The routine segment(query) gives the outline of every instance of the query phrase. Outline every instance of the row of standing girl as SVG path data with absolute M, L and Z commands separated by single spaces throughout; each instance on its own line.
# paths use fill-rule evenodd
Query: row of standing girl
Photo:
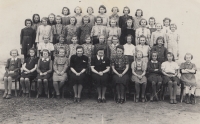
M 113 14 L 109 17 L 105 16 L 106 11 L 107 11 L 105 6 L 101 5 L 99 8 L 100 15 L 96 16 L 92 15 L 93 11 L 93 7 L 88 7 L 87 11 L 89 15 L 83 16 L 81 15 L 82 11 L 81 7 L 76 7 L 74 11 L 77 14 L 74 16 L 69 16 L 70 10 L 66 7 L 63 8 L 62 13 L 64 16 L 62 17 L 58 15 L 55 18 L 55 15 L 51 13 L 48 18 L 44 17 L 41 21 L 43 23 L 40 23 L 40 17 L 37 13 L 33 15 L 33 22 L 29 19 L 25 20 L 25 24 L 27 27 L 21 30 L 21 38 L 20 43 L 22 47 L 22 52 L 25 58 L 27 57 L 27 51 L 32 47 L 38 48 L 39 44 L 44 42 L 43 35 L 48 35 L 51 43 L 55 44 L 58 43 L 59 35 L 62 34 L 64 35 L 64 43 L 70 45 L 68 44 L 72 44 L 71 39 L 73 35 L 77 35 L 78 39 L 78 44 L 83 45 L 85 42 L 85 36 L 90 34 L 91 38 L 92 45 L 99 43 L 99 36 L 103 34 L 106 39 L 106 43 L 108 44 L 112 43 L 110 41 L 114 35 L 118 36 L 119 44 L 124 45 L 126 42 L 126 35 L 133 35 L 132 42 L 133 45 L 139 45 L 139 40 L 140 35 L 145 35 L 147 43 L 151 48 L 156 44 L 156 39 L 160 36 L 164 37 L 164 46 L 171 52 L 175 55 L 175 59 L 178 59 L 179 53 L 179 36 L 176 31 L 177 27 L 175 24 L 170 24 L 172 19 L 166 18 L 163 21 L 163 28 L 160 23 L 156 23 L 155 17 L 149 17 L 149 26 L 146 19 L 142 18 L 144 12 L 140 9 L 136 10 L 135 17 L 129 16 L 130 10 L 128 7 L 124 7 L 123 11 L 124 15 L 119 17 L 117 13 L 119 11 L 118 7 L 113 7 L 112 10 Z
M 92 51 L 84 48 L 84 45 L 80 47 L 77 43 L 78 39 L 77 36 L 73 36 L 71 40 L 72 40 L 74 46 L 75 52 L 69 57 L 70 61 L 70 70 L 75 74 L 73 78 L 73 86 L 75 94 L 75 98 L 74 101 L 80 101 L 80 97 L 82 86 L 80 82 L 84 81 L 83 79 L 86 75 L 82 75 L 80 74 L 85 73 L 87 67 L 98 66 L 102 66 L 98 65 L 98 61 L 96 66 L 94 63 L 94 57 L 99 55 L 99 50 L 103 50 L 103 57 L 107 58 L 112 61 L 110 65 L 109 62 L 104 61 L 100 61 L 102 64 L 106 62 L 107 64 L 105 70 L 99 72 L 93 68 L 91 69 L 92 73 L 96 73 L 100 75 L 100 77 L 96 77 L 97 79 L 102 78 L 102 72 L 108 73 L 107 66 L 111 65 L 114 74 L 113 79 L 118 95 L 117 103 L 123 103 L 124 101 L 123 91 L 127 84 L 126 80 L 132 75 L 131 80 L 135 83 L 136 97 L 136 102 L 138 102 L 140 89 L 138 84 L 142 84 L 142 91 L 141 98 L 144 103 L 144 94 L 146 90 L 147 79 L 146 78 L 146 67 L 149 73 L 148 77 L 152 90 L 151 101 L 154 95 L 157 99 L 156 91 L 160 88 L 161 84 L 168 85 L 170 93 L 170 103 L 177 103 L 176 98 L 176 94 L 177 84 L 179 84 L 179 80 L 177 77 L 179 67 L 177 63 L 172 61 L 174 56 L 173 53 L 168 53 L 167 49 L 163 46 L 164 41 L 164 37 L 158 37 L 156 41 L 156 46 L 152 47 L 151 51 L 147 51 L 152 54 L 149 56 L 145 56 L 143 51 L 138 48 L 145 47 L 146 37 L 142 34 L 139 38 L 139 43 L 141 44 L 135 47 L 131 42 L 133 38 L 130 34 L 126 38 L 127 42 L 124 46 L 118 45 L 119 40 L 117 36 L 112 36 L 112 44 L 108 45 L 103 42 L 105 42 L 105 38 L 102 34 L 99 38 L 99 43 L 94 45 L 94 56 L 87 56 L 89 51 L 91 55 Z M 38 93 L 37 98 L 41 93 L 41 82 L 43 81 L 46 91 L 45 93 L 48 93 L 48 79 L 52 70 L 52 64 L 51 60 L 48 56 L 50 53 L 48 49 L 42 49 L 42 56 L 38 62 L 38 65 L 36 65 L 37 62 L 33 61 L 34 50 L 30 49 L 29 53 L 31 57 L 26 60 L 23 67 L 24 73 L 22 73 L 21 80 L 22 85 L 24 88 L 25 84 L 30 85 L 29 83 L 31 78 L 24 78 L 23 75 L 24 74 L 32 73 L 36 68 L 38 66 L 37 70 L 38 74 L 37 78 L 38 80 Z M 66 71 L 68 63 L 66 57 L 68 53 L 65 47 L 60 47 L 57 51 L 57 55 L 53 63 L 58 66 L 54 67 L 54 73 L 53 77 L 54 81 L 54 87 L 58 96 L 60 95 L 58 81 L 60 82 L 60 86 L 62 86 L 66 80 L 66 75 L 63 75 Z M 194 75 L 197 69 L 195 65 L 189 61 L 194 57 L 190 54 L 187 54 L 185 57 L 186 62 L 181 64 L 181 74 L 182 72 L 181 80 L 186 87 L 186 91 L 188 98 L 190 92 L 193 99 L 196 86 L 196 81 Z M 15 50 L 10 53 L 14 57 L 8 60 L 6 68 L 7 71 L 4 78 L 5 87 L 5 91 L 4 98 L 10 98 L 11 89 L 10 88 L 12 82 L 10 83 L 11 79 L 19 76 L 17 72 L 20 66 L 20 59 L 15 58 L 18 54 Z M 99 90 L 99 95 L 98 102 L 105 102 L 105 85 L 103 85 L 104 90 Z M 80 54 L 85 54 L 81 64 L 76 56 Z M 91 41 L 90 36 L 86 36 L 85 40 L 89 45 Z M 63 34 L 59 36 L 60 43 L 64 42 Z M 29 67 L 25 65 L 32 62 L 35 63 L 28 70 Z M 44 36 L 45 43 L 48 43 L 49 38 L 48 36 Z M 104 83 L 105 79 L 103 79 L 96 81 L 101 84 Z M 30 91 L 23 89 L 25 94 Z M 63 57 L 58 61 L 57 57 Z M 24 80 L 28 83 L 23 84 Z M 79 76 L 81 75 L 81 80 L 77 76 Z M 124 79 L 123 75 L 126 75 L 126 78 Z M 187 99 L 187 103 L 189 103 L 189 98 Z M 80 72 L 76 72 L 76 71 L 77 68 Z M 76 69 L 71 69 L 72 67 L 76 68 Z M 128 68 L 131 67 L 132 71 Z M 102 95 L 100 91 L 103 91 Z M 13 71 L 15 76 L 13 76 Z M 53 52 L 54 54 L 56 50 Z

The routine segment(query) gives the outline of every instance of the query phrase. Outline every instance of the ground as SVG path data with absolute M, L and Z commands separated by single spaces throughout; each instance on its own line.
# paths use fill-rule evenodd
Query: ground
M 63 124 L 124 124 L 133 124 L 131 123 L 144 124 L 197 124 L 200 120 L 200 98 L 197 96 L 197 103 L 194 105 L 183 103 L 173 104 L 169 104 L 169 97 L 164 101 L 154 102 L 138 103 L 134 103 L 133 98 L 129 97 L 124 104 L 116 104 L 112 98 L 113 97 L 108 97 L 107 103 L 100 103 L 100 104 L 96 102 L 95 95 L 89 99 L 85 94 L 81 103 L 73 103 L 73 99 L 68 96 L 66 98 L 58 100 L 54 98 L 48 99 L 44 97 L 37 99 L 33 97 L 31 98 L 14 97 L 10 100 L 4 99 L 0 99 L 0 123 L 5 124 L 20 124 L 18 123 L 27 124 Z M 0 96 L 2 96 L 3 91 L 1 91 Z

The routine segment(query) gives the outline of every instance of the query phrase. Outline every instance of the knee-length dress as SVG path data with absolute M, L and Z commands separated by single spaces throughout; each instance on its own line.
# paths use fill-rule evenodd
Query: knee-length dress
M 35 42 L 36 33 L 35 30 L 30 27 L 26 27 L 21 30 L 20 39 L 20 43 L 22 47 L 22 52 L 21 50 L 22 54 L 27 55 L 28 55 L 28 52 L 30 48 L 32 48 Z
M 94 56 L 93 58 L 92 56 L 91 64 L 97 72 L 101 72 L 107 69 L 107 67 L 110 67 L 110 60 L 106 57 L 101 57 L 101 58 L 98 56 Z M 109 74 L 107 74 L 110 72 L 108 72 L 106 73 L 105 73 L 101 76 L 95 73 L 92 73 L 92 77 L 94 81 L 96 86 L 99 87 L 106 87 L 108 84 L 108 80 Z
M 73 35 L 77 35 L 77 33 L 78 27 L 75 25 L 70 25 L 72 24 L 68 25 L 64 28 L 65 42 L 65 43 L 69 45 L 70 44 L 72 44 L 72 41 L 71 40 Z
M 80 73 L 83 69 L 87 69 L 88 61 L 88 57 L 84 55 L 80 56 L 74 55 L 72 55 L 70 61 L 70 68 L 72 68 L 78 73 Z M 71 71 L 70 76 L 70 80 L 72 81 L 70 81 L 72 85 L 78 84 L 82 84 L 83 86 L 84 82 L 85 84 L 87 80 L 85 72 L 80 75 L 81 76 L 76 76 L 76 74 Z
M 121 57 L 119 56 L 115 56 L 111 61 L 111 65 L 114 66 L 115 70 L 120 74 L 123 73 L 126 68 L 126 65 L 130 63 L 129 62 L 128 57 L 127 57 L 123 55 Z M 116 84 L 122 84 L 126 86 L 126 85 L 128 82 L 129 78 L 128 73 L 126 73 L 121 77 L 120 77 L 116 74 L 114 72 L 113 77 L 113 83 Z
M 37 79 L 49 79 L 51 75 L 52 69 L 52 61 L 48 58 L 45 60 L 43 57 L 41 60 L 40 58 L 38 62 L 37 73 L 38 71 Z M 48 73 L 45 75 L 40 75 L 40 73 L 43 73 L 46 72 Z
M 54 70 L 53 77 L 53 81 L 66 81 L 67 79 L 67 72 L 66 71 L 69 64 L 69 62 L 67 58 L 65 57 L 56 57 L 54 60 L 53 68 Z M 64 72 L 63 75 L 58 75 L 56 72 L 56 71 L 61 72 L 63 71 Z
M 186 86 L 195 86 L 196 88 L 197 84 L 196 81 L 195 74 L 189 73 L 181 73 L 181 75 L 180 79 L 184 84 Z M 185 62 L 181 64 L 180 69 L 180 70 L 185 69 L 189 69 L 189 70 L 193 69 L 193 70 L 197 71 L 197 68 L 195 64 L 190 62 L 190 63 Z
M 32 70 L 35 66 L 36 65 L 38 64 L 38 60 L 35 56 L 35 58 L 28 57 L 30 58 L 25 59 L 24 64 L 26 64 L 25 68 L 29 70 Z M 21 77 L 26 78 L 30 78 L 28 79 L 32 80 L 37 77 L 37 71 L 35 70 L 36 71 L 26 74 L 24 73 L 25 71 L 22 72 Z
M 146 71 L 146 66 L 147 68 L 146 62 L 142 61 L 144 60 L 139 61 L 137 60 L 133 62 L 131 66 L 132 70 L 134 70 L 135 73 L 139 75 L 142 75 L 143 72 Z M 133 74 L 131 78 L 131 79 L 133 82 L 142 83 L 146 83 L 147 81 L 146 77 L 144 76 L 141 78 L 143 79 L 139 79 L 137 76 Z
M 5 71 L 4 77 L 13 77 L 11 78 L 15 79 L 19 77 L 19 70 L 21 67 L 21 59 L 17 58 L 13 59 L 15 58 L 9 58 L 7 61 L 5 68 L 6 72 Z M 10 74 L 8 74 L 8 71 L 14 71 L 14 73 Z

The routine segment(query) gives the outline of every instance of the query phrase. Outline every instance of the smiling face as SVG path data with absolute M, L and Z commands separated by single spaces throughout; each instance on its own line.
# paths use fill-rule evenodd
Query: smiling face
M 69 13 L 67 8 L 64 8 L 63 10 L 63 14 L 65 15 L 69 15 L 67 14 Z
M 160 39 L 156 42 L 158 42 L 158 46 L 162 46 L 163 45 L 163 41 L 164 40 Z
M 65 50 L 64 49 L 60 49 L 59 52 L 59 56 L 62 57 L 65 55 Z
M 85 39 L 86 43 L 89 43 L 87 44 L 91 43 L 91 38 L 89 37 Z
M 142 27 L 146 27 L 146 20 L 141 20 L 141 25 Z
M 170 25 L 170 28 L 172 32 L 175 32 L 176 28 L 176 26 L 174 25 Z
M 39 22 L 39 17 L 40 16 L 36 15 L 34 16 L 34 20 L 36 23 Z
M 35 51 L 34 50 L 30 50 L 29 53 L 31 57 L 34 57 L 35 53 Z
M 164 22 L 164 26 L 168 27 L 170 23 L 170 21 L 169 20 L 165 20 Z
M 88 24 L 89 20 L 89 18 L 83 18 L 83 20 L 84 24 Z
M 18 57 L 17 56 L 17 52 L 18 51 L 14 50 L 11 52 L 11 56 L 14 58 Z
M 59 24 L 61 23 L 61 17 L 56 17 L 56 21 L 58 25 Z
M 142 52 L 137 52 L 136 56 L 138 57 L 136 58 L 140 60 L 141 59 L 143 55 Z
M 31 21 L 26 21 L 26 25 L 27 27 L 31 27 Z
M 104 50 L 98 50 L 97 55 L 100 57 L 104 56 Z
M 72 37 L 71 41 L 72 41 L 73 44 L 76 44 L 78 40 L 77 37 Z
M 99 10 L 101 14 L 105 13 L 105 9 L 104 8 L 100 8 Z
M 161 24 L 156 24 L 156 28 L 158 32 L 159 31 L 161 30 Z
M 117 37 L 113 37 L 112 40 L 113 45 L 114 44 L 118 44 L 118 40 L 119 41 Z
M 145 44 L 145 40 L 147 40 L 143 37 L 140 37 L 140 44 L 143 45 Z
M 97 18 L 96 23 L 97 21 L 97 25 L 101 25 L 102 21 L 101 18 Z
M 78 50 L 77 48 L 76 54 L 77 52 L 77 56 L 82 56 L 83 54 L 83 50 L 84 49 L 80 48 Z
M 71 18 L 70 20 L 70 24 L 74 25 L 75 23 L 75 18 Z

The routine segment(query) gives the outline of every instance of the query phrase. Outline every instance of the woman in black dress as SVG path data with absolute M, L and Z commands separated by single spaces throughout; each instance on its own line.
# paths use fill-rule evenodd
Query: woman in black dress
M 107 82 L 108 84 L 108 79 L 109 75 L 108 73 L 110 70 L 110 60 L 106 57 L 104 55 L 104 48 L 99 48 L 97 51 L 97 55 L 92 58 L 91 61 L 91 70 L 93 73 L 92 72 L 92 77 L 95 82 L 97 88 L 98 94 L 98 103 L 102 102 L 105 103 L 106 101 L 105 97 Z
M 86 78 L 86 76 L 85 72 L 87 68 L 88 62 L 88 57 L 84 55 L 83 54 L 84 51 L 82 46 L 77 46 L 76 49 L 76 54 L 71 56 L 70 63 L 70 71 L 71 69 L 70 79 L 73 86 L 74 94 L 74 102 L 80 102 L 81 94 L 83 86 L 83 84 Z
M 26 59 L 25 59 L 24 63 L 22 67 L 23 71 L 21 75 L 20 82 L 20 83 L 22 87 L 23 92 L 22 96 L 30 97 L 30 81 L 32 81 L 35 77 L 36 79 L 37 73 L 38 72 L 36 72 L 38 60 L 36 56 L 36 49 L 32 48 L 30 49 L 29 49 L 28 53 L 30 57 Z

